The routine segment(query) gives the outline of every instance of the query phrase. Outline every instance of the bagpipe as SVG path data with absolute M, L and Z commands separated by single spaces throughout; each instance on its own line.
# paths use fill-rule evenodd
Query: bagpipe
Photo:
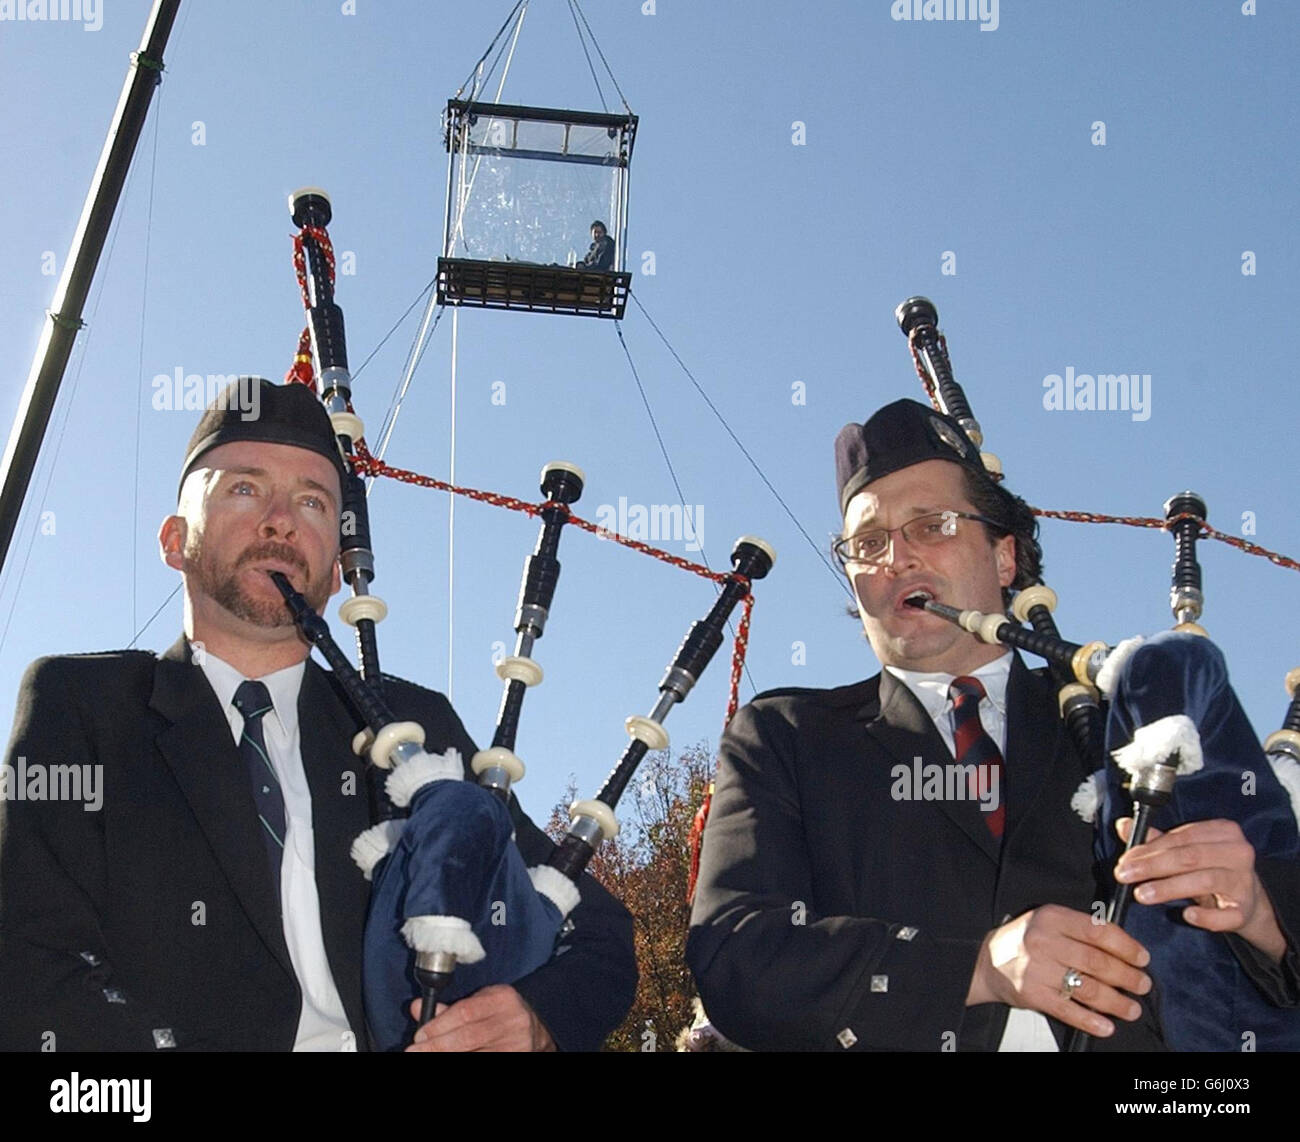
M 776 555 L 763 540 L 745 536 L 736 542 L 717 598 L 705 617 L 692 624 L 659 684 L 659 697 L 648 716 L 633 715 L 625 721 L 631 741 L 595 798 L 573 803 L 569 831 L 544 864 L 529 868 L 515 844 L 510 806 L 511 784 L 522 779 L 525 767 L 514 751 L 524 696 L 544 675 L 531 653 L 544 632 L 560 575 L 557 544 L 586 480 L 579 467 L 558 461 L 542 469 L 542 526 L 535 549 L 525 562 L 515 619 L 516 649 L 495 667 L 504 687 L 492 745 L 465 762 L 454 749 L 442 755 L 427 753 L 421 725 L 397 720 L 383 693 L 374 628 L 387 609 L 368 589 L 374 575 L 363 477 L 362 424 L 352 409 L 342 312 L 334 301 L 329 199 L 320 190 L 306 189 L 289 196 L 295 226 L 295 261 L 308 319 L 289 380 L 314 385 L 329 413 L 350 475 L 343 497 L 342 572 L 354 595 L 340 607 L 340 618 L 357 629 L 359 671 L 334 640 L 328 625 L 280 573 L 271 574 L 303 636 L 320 651 L 366 727 L 352 744 L 366 758 L 373 824 L 354 841 L 352 857 L 372 884 L 363 951 L 363 988 L 372 1043 L 379 1050 L 397 1050 L 409 1042 L 416 1025 L 407 1012 L 412 999 L 421 997 L 420 1024 L 433 1018 L 438 1002 L 451 1003 L 489 984 L 514 983 L 547 962 L 569 930 L 571 913 L 581 900 L 581 876 L 600 844 L 620 831 L 614 809 L 645 754 L 669 747 L 663 721 L 674 705 L 684 701 L 722 643 L 724 627 L 737 604 L 751 602 L 750 584 L 770 571 Z
M 986 615 L 918 595 L 905 602 L 952 622 L 982 641 L 1020 649 L 1046 659 L 1058 690 L 1060 712 L 1076 750 L 1093 771 L 1071 803 L 1084 819 L 1095 823 L 1094 856 L 1112 888 L 1106 919 L 1122 927 L 1148 949 L 1166 1043 L 1174 1050 L 1300 1050 L 1300 1010 L 1279 977 L 1267 996 L 1241 965 L 1245 955 L 1263 972 L 1263 957 L 1237 938 L 1191 926 L 1181 918 L 1187 901 L 1130 908 L 1130 885 L 1116 884 L 1110 874 L 1121 853 L 1144 842 L 1153 827 L 1165 832 L 1184 823 L 1223 818 L 1237 822 L 1257 857 L 1292 861 L 1300 879 L 1300 667 L 1286 677 L 1289 704 L 1282 727 L 1261 746 L 1231 686 L 1223 656 L 1198 623 L 1205 602 L 1196 542 L 1208 530 L 1206 504 L 1197 494 L 1184 491 L 1164 503 L 1164 524 L 1176 541 L 1170 601 L 1176 627 L 1148 638 L 1127 639 L 1112 647 L 1098 641 L 1080 644 L 1062 640 L 1051 615 L 1057 596 L 1041 583 L 1018 592 L 1009 615 Z M 916 296 L 895 311 L 920 377 L 936 409 L 956 419 L 977 449 L 983 445 L 983 433 L 953 372 L 933 303 Z M 1135 819 L 1127 847 L 1119 839 L 1114 823 L 1126 815 Z M 997 458 L 981 452 L 990 479 L 1002 479 Z M 1090 1037 L 1076 1030 L 1067 1049 L 1085 1051 Z

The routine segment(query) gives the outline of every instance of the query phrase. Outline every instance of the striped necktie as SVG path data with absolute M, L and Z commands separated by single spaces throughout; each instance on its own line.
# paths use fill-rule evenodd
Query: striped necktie
M 239 744 L 240 752 L 248 768 L 256 807 L 265 842 L 272 879 L 279 900 L 280 869 L 286 829 L 284 802 L 278 778 L 271 763 L 265 742 L 262 719 L 274 707 L 267 688 L 261 681 L 245 680 L 237 689 L 232 703 L 245 720 Z
M 978 767 L 971 779 L 970 790 L 972 797 L 978 797 L 982 790 L 987 797 L 990 791 L 996 791 L 996 808 L 982 814 L 990 833 L 996 838 L 1002 838 L 1005 821 L 1005 773 L 1003 759 L 999 748 L 983 727 L 979 713 L 979 703 L 987 695 L 979 679 L 969 676 L 955 677 L 950 686 L 950 695 L 953 701 L 955 760 L 961 766 L 973 765 Z

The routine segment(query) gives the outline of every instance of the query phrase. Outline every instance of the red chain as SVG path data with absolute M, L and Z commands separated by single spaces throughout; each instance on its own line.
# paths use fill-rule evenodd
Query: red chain
M 308 284 L 304 237 L 310 237 L 315 240 L 326 261 L 330 285 L 334 285 L 336 280 L 335 267 L 335 257 L 331 240 L 325 228 L 308 225 L 303 227 L 293 238 L 293 262 L 305 309 L 310 308 L 310 297 Z
M 325 228 L 306 225 L 293 238 L 293 263 L 305 310 L 310 310 L 310 296 L 307 277 L 308 273 L 303 237 L 307 236 L 315 240 L 326 262 L 331 287 L 335 282 L 335 257 L 331 241 Z M 310 330 L 304 326 L 293 362 L 285 377 L 285 383 L 299 383 L 314 387 L 315 378 L 312 362 Z
M 908 336 L 908 347 L 918 376 L 935 410 L 941 412 L 943 411 L 933 382 L 928 372 L 922 364 L 916 344 L 921 326 L 915 326 Z M 946 354 L 946 340 L 941 332 L 936 331 L 936 335 L 941 346 Z
M 355 465 L 359 472 L 375 476 L 383 476 L 422 487 L 441 490 L 535 517 L 547 508 L 560 507 L 568 513 L 568 522 L 603 539 L 607 539 L 720 584 L 735 580 L 744 584 L 748 590 L 743 599 L 744 608 L 734 643 L 728 708 L 724 725 L 728 724 L 739 706 L 739 684 L 747 651 L 751 614 L 754 600 L 747 579 L 734 573 L 717 572 L 639 541 L 619 535 L 573 514 L 568 506 L 554 501 L 537 504 L 493 492 L 453 485 L 430 476 L 392 466 L 372 455 L 363 439 L 354 443 Z
M 1031 508 L 1035 515 L 1072 522 L 1095 523 L 1113 523 L 1168 531 L 1172 524 L 1187 519 L 1197 519 L 1192 513 L 1181 513 L 1168 520 L 1152 517 L 1116 516 L 1088 512 Z M 1200 525 L 1200 538 L 1208 538 L 1223 542 L 1247 553 L 1265 558 L 1279 567 L 1300 571 L 1300 563 L 1291 558 L 1235 536 L 1221 532 L 1198 519 Z
M 304 328 L 300 336 L 299 343 L 293 362 L 284 379 L 284 383 L 288 384 L 293 383 L 302 384 L 314 389 L 315 381 L 310 334 L 308 329 Z
M 751 592 L 747 593 L 743 600 L 743 611 L 738 625 L 736 639 L 737 647 L 742 649 L 742 653 L 733 658 L 732 671 L 730 682 L 730 699 L 724 722 L 724 731 L 738 710 L 739 683 L 743 667 L 743 648 L 747 647 L 752 610 L 754 600 Z

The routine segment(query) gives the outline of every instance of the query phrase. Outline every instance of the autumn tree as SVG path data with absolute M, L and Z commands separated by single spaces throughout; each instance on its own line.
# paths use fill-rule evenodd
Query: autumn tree
M 588 868 L 598 881 L 625 904 L 634 920 L 635 946 L 640 976 L 635 1001 L 624 1023 L 606 1040 L 607 1051 L 673 1050 L 676 1035 L 691 1023 L 696 990 L 684 957 L 690 909 L 686 899 L 690 865 L 690 836 L 693 819 L 713 771 L 712 755 L 705 744 L 699 742 L 674 758 L 667 750 L 647 756 L 618 806 L 622 829 L 617 837 L 600 845 Z M 576 794 L 572 787 L 564 803 L 556 806 L 547 825 L 547 833 L 557 841 L 568 827 L 568 804 Z

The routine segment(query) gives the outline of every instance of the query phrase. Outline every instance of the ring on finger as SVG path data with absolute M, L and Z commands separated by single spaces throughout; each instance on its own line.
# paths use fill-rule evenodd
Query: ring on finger
M 1076 969 L 1069 967 L 1063 976 L 1060 991 L 1062 996 L 1068 1000 L 1073 998 L 1074 993 L 1082 987 L 1084 979 L 1081 973 Z

